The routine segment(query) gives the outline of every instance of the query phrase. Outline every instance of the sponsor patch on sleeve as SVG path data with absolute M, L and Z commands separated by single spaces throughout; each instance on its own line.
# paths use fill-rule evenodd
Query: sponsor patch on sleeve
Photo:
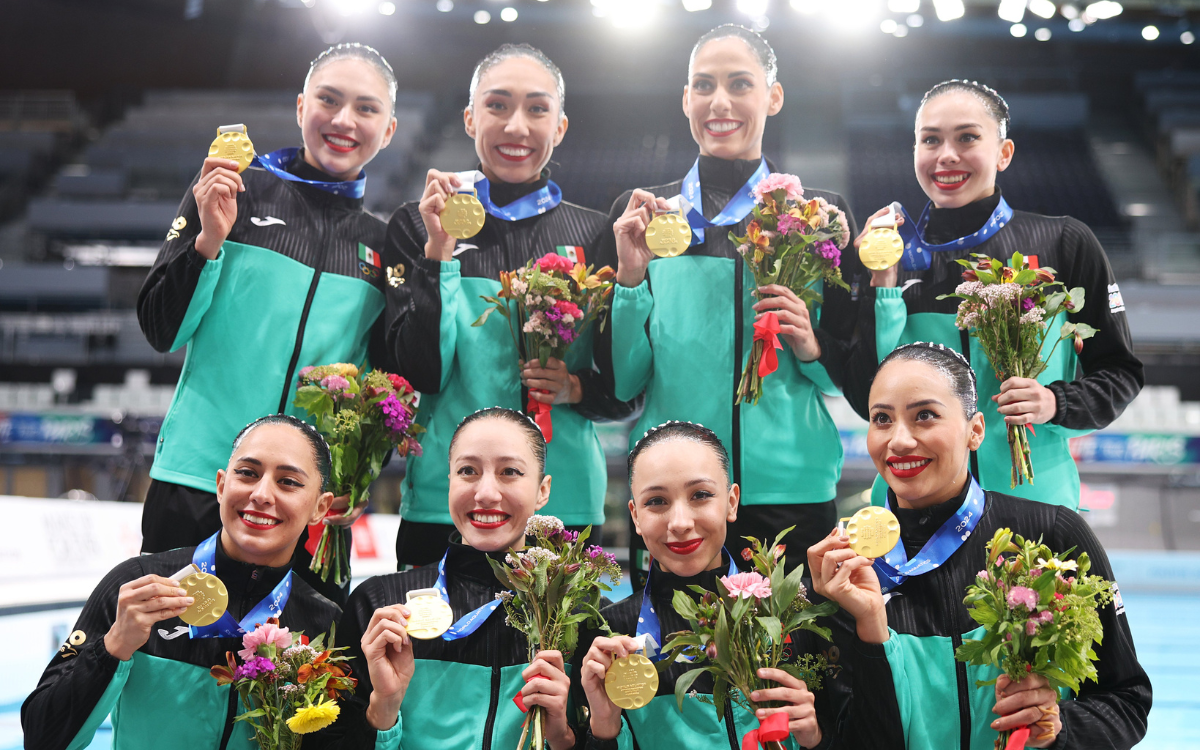
M 1126 309 L 1122 296 L 1117 283 L 1108 285 L 1109 308 L 1111 313 L 1124 312 Z
M 1113 598 L 1113 603 L 1116 615 L 1120 615 L 1125 614 L 1125 609 L 1119 588 L 1116 582 L 1114 580 L 1112 588 Z

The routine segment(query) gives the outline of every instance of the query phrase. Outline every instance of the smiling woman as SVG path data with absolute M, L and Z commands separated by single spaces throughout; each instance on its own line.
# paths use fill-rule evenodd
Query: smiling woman
M 495 297 L 501 289 L 501 276 L 551 252 L 565 257 L 567 266 L 588 262 L 585 251 L 605 228 L 602 214 L 565 202 L 547 167 L 554 150 L 565 137 L 569 122 L 562 107 L 565 94 L 562 72 L 542 52 L 527 45 L 505 45 L 479 61 L 470 82 L 470 102 L 463 112 L 464 129 L 474 142 L 479 169 L 458 173 L 429 170 L 422 199 L 402 205 L 391 217 L 383 257 L 385 265 L 411 269 L 403 283 L 388 291 L 387 342 L 399 361 L 399 370 L 425 397 L 419 419 L 428 430 L 422 442 L 424 456 L 408 459 L 396 550 L 401 568 L 432 563 L 442 555 L 456 519 L 444 501 L 457 476 L 446 463 L 449 439 L 462 419 L 479 409 L 496 405 L 517 409 L 551 405 L 554 431 L 544 459 L 549 472 L 557 476 L 559 490 L 546 509 L 569 526 L 602 525 L 607 477 L 604 459 L 592 420 L 627 418 L 633 408 L 614 399 L 610 385 L 593 369 L 593 326 L 573 342 L 562 360 L 549 356 L 544 364 L 513 339 L 502 320 L 471 326 L 491 305 L 481 297 Z M 443 227 L 442 213 L 456 192 L 478 195 L 482 228 L 465 242 Z
M 114 568 L 89 597 L 69 641 L 75 648 L 59 650 L 21 710 L 26 746 L 52 750 L 87 746 L 109 712 L 121 715 L 113 724 L 113 746 L 146 749 L 164 746 L 194 750 L 222 745 L 249 747 L 252 740 L 247 724 L 234 722 L 229 685 L 220 686 L 207 675 L 211 665 L 224 663 L 226 652 L 241 649 L 243 635 L 268 617 L 278 618 L 280 627 L 312 634 L 328 631 L 341 614 L 338 608 L 291 571 L 292 553 L 305 527 L 322 519 L 334 498 L 323 489 L 330 458 L 323 440 L 312 427 L 290 416 L 273 415 L 254 421 L 240 433 L 225 469 L 218 472 L 217 486 L 223 527 L 200 545 L 136 557 Z M 179 618 L 194 602 L 178 582 L 198 565 L 219 578 L 228 591 L 228 614 L 212 625 L 190 627 Z
M 295 106 L 303 146 L 260 155 L 241 173 L 238 163 L 214 157 L 206 159 L 138 296 L 138 321 L 152 346 L 162 352 L 187 346 L 189 358 L 159 437 L 142 522 L 143 552 L 158 552 L 196 544 L 215 533 L 221 524 L 215 478 L 225 462 L 223 451 L 245 423 L 264 413 L 304 414 L 292 405 L 300 369 L 335 361 L 361 363 L 368 358 L 377 367 L 390 369 L 379 320 L 387 284 L 376 254 L 384 244 L 385 224 L 364 210 L 365 166 L 389 143 L 397 123 L 392 113 L 397 84 L 390 66 L 376 50 L 359 44 L 342 44 L 327 50 L 312 62 Z M 333 601 L 344 602 L 347 591 L 309 571 L 307 549 L 299 548 L 297 572 Z M 240 363 L 237 373 L 226 365 L 230 344 L 237 341 Z M 356 516 L 336 519 L 349 524 Z

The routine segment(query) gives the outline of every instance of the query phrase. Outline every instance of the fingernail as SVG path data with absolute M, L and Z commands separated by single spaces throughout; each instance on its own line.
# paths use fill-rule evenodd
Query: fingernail
M 176 596 L 187 596 L 188 592 L 185 589 L 179 588 L 177 589 L 176 590 Z
M 192 605 L 194 602 L 194 598 L 192 597 L 185 597 L 185 600 L 188 606 Z

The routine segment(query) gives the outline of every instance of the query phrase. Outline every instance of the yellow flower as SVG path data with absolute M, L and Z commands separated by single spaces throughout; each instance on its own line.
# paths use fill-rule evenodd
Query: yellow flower
M 341 363 L 337 363 L 331 366 L 335 371 L 335 372 L 343 377 L 350 378 L 357 377 L 359 373 L 358 369 L 354 364 Z
M 289 729 L 296 734 L 306 734 L 318 731 L 332 724 L 338 717 L 340 713 L 340 708 L 335 702 L 324 701 L 314 705 L 301 707 L 292 718 L 286 722 Z
M 1053 557 L 1049 560 L 1038 558 L 1038 567 L 1048 570 L 1053 570 L 1058 572 L 1067 571 L 1073 571 L 1077 570 L 1077 562 L 1073 560 L 1067 561 L 1058 560 L 1060 559 Z

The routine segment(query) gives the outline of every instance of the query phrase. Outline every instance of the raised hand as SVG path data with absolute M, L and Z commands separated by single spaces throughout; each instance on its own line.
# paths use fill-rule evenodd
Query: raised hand
M 889 637 L 886 614 L 879 581 L 872 567 L 873 561 L 849 549 L 849 537 L 840 534 L 836 528 L 826 538 L 809 548 L 808 553 L 809 568 L 813 576 L 813 588 L 819 594 L 836 602 L 855 618 L 859 638 L 866 643 L 884 643 Z
M 241 175 L 237 171 L 238 163 L 232 160 L 210 157 L 203 162 L 200 179 L 193 188 L 193 195 L 196 201 L 200 218 L 201 230 L 195 241 L 195 250 L 209 260 L 215 260 L 222 244 L 228 236 L 237 218 L 237 194 L 245 190 Z
M 462 184 L 457 175 L 430 169 L 427 174 L 425 189 L 419 202 L 418 209 L 426 230 L 428 237 L 425 247 L 426 258 L 439 261 L 450 261 L 457 240 L 446 232 L 442 225 L 440 215 L 444 209 L 447 201 Z
M 648 265 L 653 255 L 646 244 L 645 235 L 646 230 L 655 215 L 655 210 L 666 211 L 670 209 L 665 199 L 656 197 L 647 191 L 638 189 L 633 191 L 625 211 L 614 225 L 613 230 L 615 235 L 618 258 L 616 281 L 623 286 L 634 287 L 639 286 L 645 276 Z
M 366 716 L 369 723 L 378 730 L 386 730 L 395 725 L 403 699 L 414 672 L 414 664 L 411 641 L 407 633 L 407 618 L 412 614 L 405 606 L 397 604 L 380 608 L 375 611 L 361 640 L 361 645 L 368 669 L 372 690 Z
M 871 287 L 895 287 L 898 283 L 898 275 L 899 263 L 881 271 L 871 271 L 872 276 Z M 858 248 L 866 234 L 871 231 L 873 221 L 888 214 L 890 207 L 884 207 L 873 214 L 865 221 L 863 229 L 853 242 L 854 248 Z M 896 216 L 897 228 L 905 223 L 904 217 L 898 212 Z
M 156 575 L 146 575 L 121 586 L 118 593 L 116 618 L 104 638 L 104 645 L 109 654 L 123 661 L 128 661 L 138 649 L 148 641 L 154 625 L 161 621 L 179 616 L 194 602 L 193 598 L 173 580 Z
M 590 726 L 592 735 L 598 739 L 615 739 L 620 732 L 622 709 L 614 704 L 608 696 L 604 686 L 607 673 L 615 659 L 624 657 L 636 652 L 639 648 L 638 642 L 630 636 L 618 635 L 611 638 L 599 637 L 595 639 L 585 656 L 580 671 L 581 684 L 587 698 L 590 711 Z

